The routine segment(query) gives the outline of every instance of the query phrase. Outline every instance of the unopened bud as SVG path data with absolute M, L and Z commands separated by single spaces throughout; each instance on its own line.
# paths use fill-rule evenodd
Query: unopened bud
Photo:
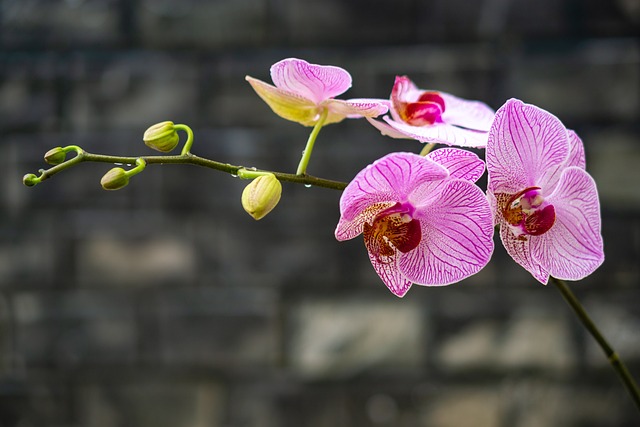
M 129 177 L 126 171 L 122 168 L 116 167 L 108 171 L 102 178 L 100 182 L 102 186 L 105 190 L 117 190 L 122 188 L 126 186 L 129 182 Z
M 45 162 L 52 165 L 57 165 L 63 163 L 66 159 L 66 152 L 60 147 L 56 147 L 51 149 L 45 153 L 44 158 Z
M 161 152 L 170 152 L 176 147 L 179 141 L 179 136 L 172 121 L 166 121 L 164 122 L 158 123 L 148 128 L 145 132 L 143 136 L 144 143 L 151 148 Z
M 281 197 L 282 187 L 280 181 L 272 174 L 266 174 L 258 177 L 248 184 L 243 191 L 241 199 L 243 207 L 248 214 L 252 216 L 255 220 L 259 220 L 268 214 L 278 203 Z
M 36 175 L 32 173 L 29 173 L 24 175 L 23 180 L 23 184 L 26 186 L 30 187 L 34 186 L 40 182 L 40 180 Z

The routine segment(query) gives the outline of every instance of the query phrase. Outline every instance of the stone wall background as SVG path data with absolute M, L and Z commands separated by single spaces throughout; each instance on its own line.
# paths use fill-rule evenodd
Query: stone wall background
M 348 97 L 387 97 L 396 74 L 408 74 L 417 84 L 488 102 L 495 109 L 512 96 L 550 110 L 581 135 L 587 150 L 587 168 L 599 184 L 607 261 L 594 275 L 572 287 L 636 376 L 640 378 L 640 120 L 640 6 L 637 0 L 486 0 L 473 2 L 460 0 L 323 0 L 0 0 L 0 426 L 26 426 L 415 427 L 603 427 L 638 426 L 638 413 L 605 359 L 552 286 L 541 287 L 497 246 L 493 260 L 483 272 L 454 286 L 439 288 L 414 287 L 402 301 L 392 296 L 374 274 L 360 240 L 338 243 L 332 235 L 338 216 L 339 192 L 284 183 L 282 202 L 271 215 L 257 223 L 243 212 L 238 199 L 245 182 L 213 171 L 187 166 L 151 167 L 120 192 L 102 192 L 98 181 L 109 165 L 81 165 L 31 189 L 22 185 L 21 176 L 45 166 L 41 155 L 53 146 L 77 144 L 90 151 L 124 155 L 151 154 L 140 139 L 147 126 L 164 119 L 190 124 L 196 133 L 194 153 L 231 163 L 294 171 L 309 130 L 274 116 L 243 79 L 246 74 L 267 80 L 269 65 L 290 55 L 346 68 L 355 80 Z M 389 151 L 418 150 L 417 142 L 390 140 L 362 121 L 348 121 L 322 130 L 308 172 L 347 181 L 361 168 Z

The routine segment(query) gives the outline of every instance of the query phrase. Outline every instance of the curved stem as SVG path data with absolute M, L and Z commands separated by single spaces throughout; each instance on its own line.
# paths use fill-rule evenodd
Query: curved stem
M 633 377 L 617 353 L 599 330 L 575 295 L 564 281 L 553 277 L 551 279 L 561 293 L 565 300 L 572 308 L 581 322 L 593 337 L 602 349 L 611 365 L 622 381 L 635 404 L 638 410 L 640 410 L 640 391 Z
M 155 156 L 139 156 L 131 157 L 106 155 L 89 153 L 83 150 L 79 150 L 76 156 L 62 163 L 48 169 L 40 171 L 40 176 L 35 178 L 37 180 L 31 184 L 34 185 L 66 169 L 83 162 L 122 164 L 139 164 L 143 161 L 146 165 L 161 164 L 187 164 L 199 166 L 224 172 L 237 176 L 241 169 L 249 170 L 255 174 L 273 173 L 280 181 L 284 181 L 338 190 L 342 190 L 347 186 L 346 182 L 337 181 L 306 175 L 302 175 L 246 168 L 243 166 L 224 163 L 201 157 L 188 153 L 179 155 Z
M 187 140 L 184 145 L 181 152 L 181 155 L 186 155 L 190 153 L 191 148 L 193 141 L 193 132 L 191 128 L 189 126 L 181 124 L 179 124 L 174 126 L 175 131 L 176 130 L 182 130 L 186 132 L 187 134 Z
M 324 108 L 309 137 L 301 159 L 297 169 L 296 175 L 305 175 L 306 171 L 312 152 L 316 139 L 321 129 L 325 122 L 328 115 L 328 109 Z

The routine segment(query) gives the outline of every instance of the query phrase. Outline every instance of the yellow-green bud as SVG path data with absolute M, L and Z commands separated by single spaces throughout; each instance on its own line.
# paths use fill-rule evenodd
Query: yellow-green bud
M 101 182 L 102 187 L 106 190 L 117 190 L 122 188 L 129 184 L 129 177 L 126 171 L 122 168 L 117 167 L 110 170 L 102 177 Z
M 57 165 L 63 163 L 66 159 L 66 152 L 60 147 L 56 147 L 51 149 L 45 153 L 44 158 L 45 162 L 52 165 Z
M 170 152 L 176 147 L 179 141 L 179 136 L 172 121 L 166 121 L 164 122 L 158 123 L 148 128 L 145 132 L 143 138 L 145 144 L 151 148 L 161 152 Z
M 40 182 L 39 178 L 34 174 L 33 173 L 29 173 L 24 175 L 23 180 L 23 184 L 26 186 L 30 187 L 34 186 Z
M 282 187 L 280 181 L 272 174 L 266 174 L 258 177 L 248 184 L 243 191 L 241 199 L 243 208 L 256 220 L 259 220 L 268 214 L 278 203 L 281 197 Z

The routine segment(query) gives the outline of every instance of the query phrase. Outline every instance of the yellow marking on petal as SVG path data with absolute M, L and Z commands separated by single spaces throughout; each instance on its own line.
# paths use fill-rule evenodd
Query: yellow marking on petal
M 313 126 L 319 118 L 320 109 L 314 102 L 298 95 L 284 90 L 249 76 L 244 77 L 251 85 L 260 98 L 271 108 L 273 112 L 285 119 L 299 123 L 306 126 Z

